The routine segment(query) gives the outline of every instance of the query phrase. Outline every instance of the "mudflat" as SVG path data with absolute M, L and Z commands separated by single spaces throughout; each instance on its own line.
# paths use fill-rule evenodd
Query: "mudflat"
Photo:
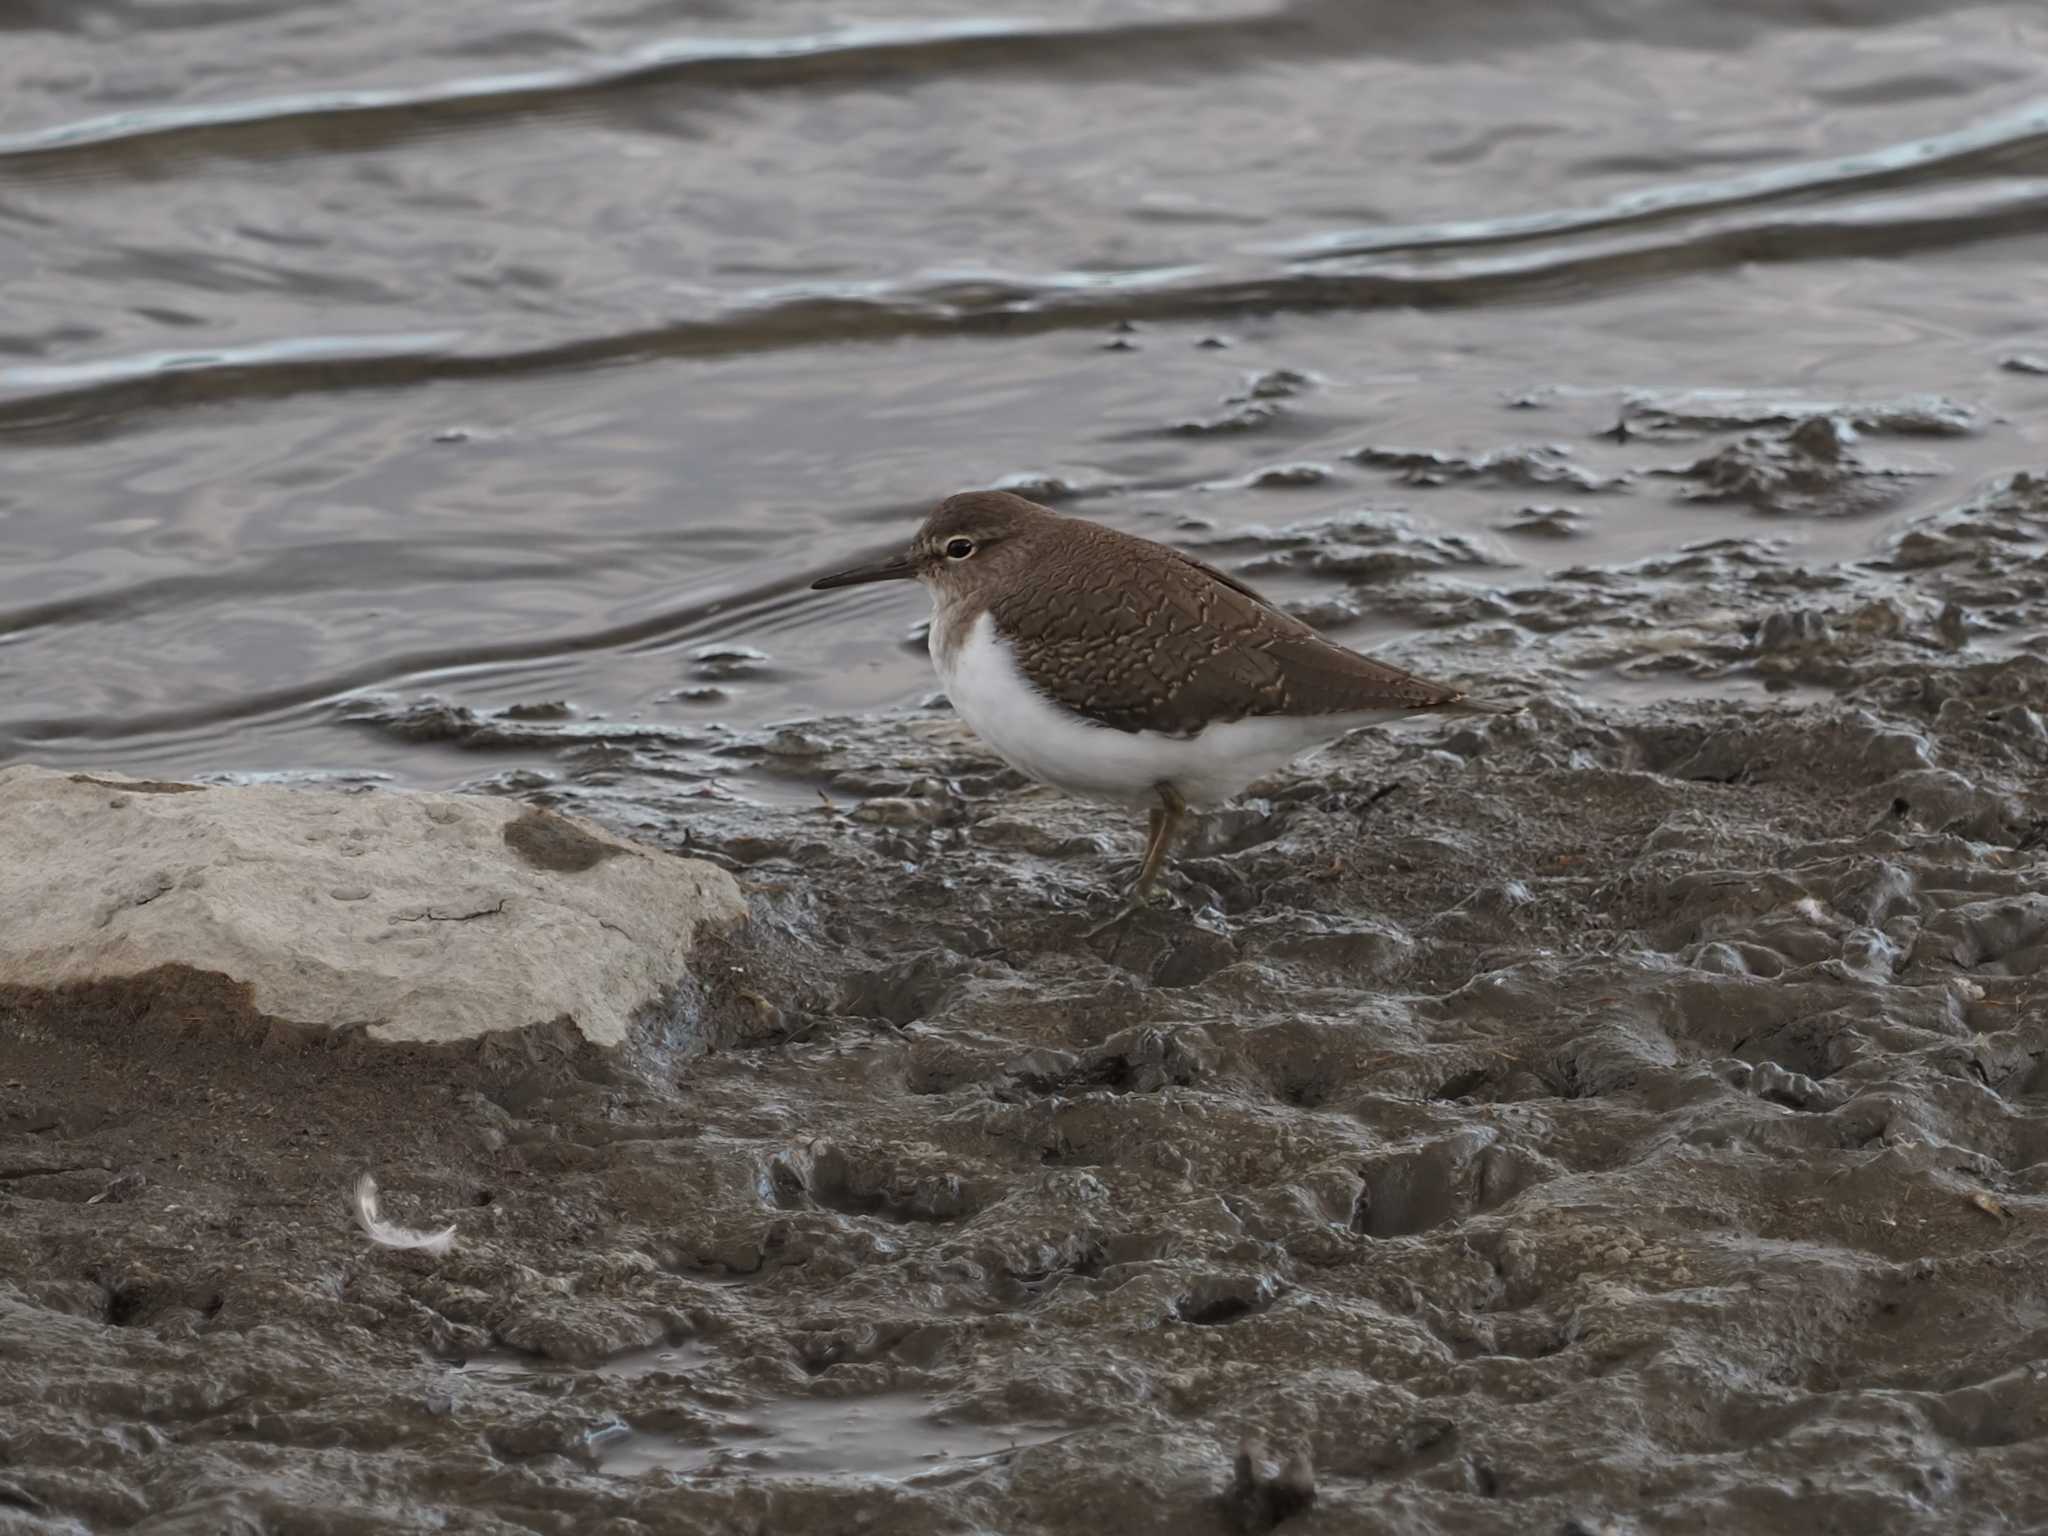
M 0 761 L 163 781 L 479 792 L 572 814 L 729 870 L 750 910 L 615 1051 L 545 1025 L 446 1050 L 274 1027 L 204 976 L 0 996 L 0 1532 L 1309 1532 L 2028 1531 L 2048 1525 L 2044 1284 L 2048 439 L 2042 22 L 2031 6 L 1607 4 L 1072 4 L 1001 22 L 955 7 L 417 6 L 31 8 L 0 27 L 0 227 L 28 253 L 0 299 Z M 1156 909 L 1084 942 L 1139 851 L 1127 818 L 1031 790 L 935 701 L 913 592 L 811 597 L 809 580 L 893 548 L 941 494 L 994 483 L 1196 552 L 1350 644 L 1425 674 L 1531 699 L 1523 715 L 1347 737 L 1197 827 Z M 373 1247 L 348 1206 L 366 1170 L 392 1223 L 457 1232 L 446 1255 Z

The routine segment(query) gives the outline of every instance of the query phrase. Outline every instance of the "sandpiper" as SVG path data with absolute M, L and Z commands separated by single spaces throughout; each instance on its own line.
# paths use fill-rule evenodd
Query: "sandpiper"
M 925 583 L 934 601 L 928 649 L 955 711 L 999 756 L 1028 777 L 1076 796 L 1149 810 L 1149 837 L 1140 869 L 1124 903 L 1089 936 L 1113 926 L 1134 911 L 1154 886 L 1187 812 L 1227 803 L 1261 775 L 1358 726 L 1429 712 L 1499 712 L 1453 688 L 1424 680 L 1333 643 L 1235 578 L 1172 547 L 1050 510 L 1016 495 L 982 490 L 948 497 L 931 513 L 904 554 L 815 580 L 813 590 L 911 578 Z

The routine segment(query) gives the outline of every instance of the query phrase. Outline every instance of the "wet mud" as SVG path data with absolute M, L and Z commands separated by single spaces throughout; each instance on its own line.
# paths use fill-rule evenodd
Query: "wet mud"
M 1686 603 L 1595 587 L 1576 623 L 1670 675 L 1751 673 L 1782 696 L 1591 703 L 1506 639 L 1496 681 L 1530 697 L 1522 715 L 1345 741 L 1200 825 L 1157 903 L 1118 932 L 1082 939 L 1136 856 L 1136 828 L 1023 784 L 939 708 L 889 718 L 823 717 L 718 747 L 792 783 L 789 803 L 707 794 L 700 744 L 511 711 L 523 732 L 556 732 L 557 777 L 508 787 L 739 870 L 753 918 L 617 1060 L 533 1035 L 446 1059 L 272 1036 L 187 999 L 146 1019 L 108 999 L 11 998 L 0 1035 L 4 1494 L 12 1529 L 842 1530 L 1801 1530 L 2022 1530 L 2048 1517 L 2039 1323 L 2048 1165 L 2042 978 L 2048 967 L 2048 662 L 2024 644 L 2043 618 L 2033 570 L 2043 480 L 2020 474 L 1911 527 L 1886 557 L 1816 585 L 1722 549 L 1699 555 Z M 373 1168 L 392 1220 L 458 1229 L 447 1257 L 370 1248 L 345 1215 L 347 1181 Z M 1236 562 L 1345 559 L 1342 524 L 1235 541 Z M 448 717 L 446 728 L 502 747 L 499 721 Z M 1447 615 L 1469 642 L 1504 618 Z M 411 732 L 434 706 L 409 704 L 384 723 Z

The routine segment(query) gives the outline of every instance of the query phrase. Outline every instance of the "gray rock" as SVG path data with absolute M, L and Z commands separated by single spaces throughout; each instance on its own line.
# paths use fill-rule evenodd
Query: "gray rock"
M 186 785 L 22 766 L 0 772 L 0 911 L 0 984 L 41 990 L 141 976 L 169 966 L 222 975 L 245 986 L 257 1014 L 309 1026 L 363 1025 L 379 1041 L 449 1042 L 566 1018 L 593 1044 L 620 1044 L 634 1013 L 680 979 L 699 930 L 744 916 L 745 898 L 722 869 L 624 841 L 586 822 L 498 798 Z

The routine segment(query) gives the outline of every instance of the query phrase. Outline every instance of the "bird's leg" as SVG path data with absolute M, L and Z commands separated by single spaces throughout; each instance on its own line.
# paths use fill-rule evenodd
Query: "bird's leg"
M 1186 801 L 1172 785 L 1162 782 L 1156 788 L 1162 805 L 1153 811 L 1150 823 L 1150 838 L 1145 856 L 1128 898 L 1133 908 L 1142 901 L 1160 876 L 1187 812 Z
M 1171 784 L 1163 782 L 1155 786 L 1161 803 L 1149 813 L 1147 847 L 1138 873 L 1124 902 L 1111 916 L 1089 930 L 1085 936 L 1092 938 L 1120 923 L 1138 909 L 1160 875 L 1187 811 L 1186 801 Z

